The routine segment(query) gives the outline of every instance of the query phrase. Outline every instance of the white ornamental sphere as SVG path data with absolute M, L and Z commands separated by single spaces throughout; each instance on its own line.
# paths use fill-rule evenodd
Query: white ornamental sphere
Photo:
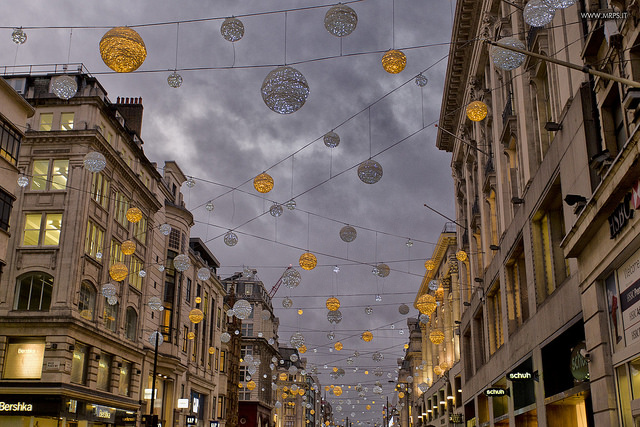
M 355 228 L 351 226 L 347 225 L 343 227 L 342 227 L 339 234 L 342 241 L 347 242 L 347 243 L 351 242 L 355 240 L 357 236 L 357 232 Z
M 338 134 L 332 131 L 324 135 L 323 140 L 324 144 L 329 148 L 335 148 L 339 145 L 340 141 L 340 138 Z
M 269 320 L 271 316 L 270 312 L 267 310 L 263 310 L 261 314 L 262 319 L 265 320 Z
M 567 8 L 571 6 L 576 3 L 577 0 L 545 0 L 549 5 L 551 7 L 555 9 L 562 9 Z
M 332 331 L 331 331 L 327 334 L 327 338 L 332 341 L 335 339 L 335 333 Z
M 212 212 L 214 210 L 214 206 L 213 201 L 209 201 L 205 206 L 205 208 L 207 211 Z
M 372 355 L 372 359 L 377 362 L 381 362 L 384 358 L 384 357 L 381 352 L 376 352 Z
M 185 183 L 185 185 L 189 188 L 193 188 L 196 184 L 196 183 L 193 177 L 189 177 Z
M 365 309 L 365 313 L 368 315 L 371 315 L 373 311 L 372 307 L 371 306 L 367 306 Z
M 423 87 L 427 85 L 428 81 L 428 79 L 422 74 L 420 74 L 416 76 L 415 81 L 416 85 L 422 88 Z
M 298 361 L 298 355 L 294 353 L 295 354 L 291 354 L 290 359 L 291 362 L 295 362 Z
M 428 285 L 429 290 L 434 291 L 435 291 L 439 288 L 439 284 L 437 280 L 431 280 Z
M 273 70 L 266 76 L 261 89 L 262 97 L 266 105 L 272 110 L 280 114 L 292 114 L 303 106 L 310 92 L 308 84 L 302 73 L 292 67 L 284 66 Z
M 107 303 L 112 306 L 117 304 L 118 302 L 118 298 L 115 296 L 109 296 L 111 297 L 107 297 Z
M 236 317 L 242 320 L 247 319 L 251 315 L 252 309 L 252 305 L 247 301 L 243 299 L 236 301 L 233 307 Z
M 223 239 L 225 244 L 228 246 L 235 246 L 238 242 L 238 237 L 234 232 L 230 231 L 225 234 Z
M 244 362 L 246 362 L 248 364 L 252 363 L 254 359 L 252 354 L 247 354 L 244 358 Z
M 305 338 L 300 332 L 296 332 L 291 335 L 289 343 L 296 349 L 303 346 L 305 342 Z
M 231 336 L 229 333 L 225 332 L 221 334 L 220 339 L 222 343 L 227 343 L 230 341 L 231 337 Z
M 383 389 L 379 386 L 374 386 L 373 389 L 373 393 L 377 394 L 381 394 L 383 393 Z
M 382 296 L 380 294 L 376 294 L 375 297 L 375 301 L 378 302 L 382 302 Z
M 84 167 L 91 172 L 99 172 L 103 170 L 106 166 L 106 159 L 104 155 L 99 152 L 94 151 L 86 154 L 83 160 Z
M 341 322 L 342 318 L 342 314 L 339 309 L 334 311 L 329 311 L 327 314 L 327 320 L 332 324 L 337 324 Z
M 75 78 L 67 75 L 58 76 L 52 77 L 51 82 L 51 92 L 55 94 L 59 98 L 65 100 L 69 100 L 77 93 L 78 87 L 77 83 Z
M 289 210 L 295 210 L 296 208 L 296 204 L 295 200 L 292 199 L 284 203 L 284 206 Z
M 542 27 L 549 23 L 553 20 L 555 13 L 555 8 L 551 7 L 546 0 L 530 0 L 523 9 L 523 17 L 526 23 L 534 27 Z
M 25 43 L 27 39 L 27 35 L 26 34 L 22 29 L 23 28 L 17 28 L 13 30 L 12 35 L 12 41 L 18 45 L 23 44 Z
M 429 315 L 425 314 L 421 314 L 419 318 L 420 322 L 424 324 L 426 324 L 429 320 L 430 319 Z
M 29 185 L 29 181 L 28 177 L 22 175 L 18 177 L 17 182 L 17 183 L 20 187 L 24 188 Z
M 269 210 L 270 215 L 274 217 L 279 217 L 282 215 L 283 211 L 282 205 L 276 203 L 272 205 Z
M 167 78 L 167 82 L 170 87 L 174 88 L 178 88 L 182 85 L 183 81 L 183 80 L 182 76 L 175 71 L 174 70 Z
M 284 308 L 289 308 L 292 306 L 293 302 L 289 297 L 285 297 L 282 302 L 283 309 Z
M 170 234 L 171 230 L 172 229 L 170 225 L 165 223 L 166 224 L 162 224 L 159 226 L 159 230 L 163 235 L 167 236 Z
M 107 298 L 115 296 L 117 292 L 117 290 L 116 286 L 110 283 L 109 283 L 102 285 L 102 295 Z
M 154 346 L 157 344 L 159 347 L 164 341 L 163 335 L 159 332 L 155 331 L 150 334 L 149 339 L 150 344 Z
M 356 12 L 351 8 L 345 5 L 340 4 L 330 8 L 325 15 L 324 24 L 327 31 L 331 34 L 337 37 L 342 37 L 351 34 L 355 29 L 357 25 L 358 19 Z
M 383 278 L 388 276 L 390 273 L 390 269 L 388 265 L 383 263 L 379 264 L 375 267 L 375 268 L 377 272 L 375 274 L 379 277 Z
M 140 270 L 138 274 L 140 278 L 141 276 L 142 278 L 146 277 L 147 274 L 145 270 Z
M 243 38 L 244 32 L 244 26 L 242 22 L 238 19 L 233 17 L 225 19 L 221 25 L 220 32 L 224 39 L 230 42 L 234 42 L 238 41 Z
M 152 311 L 162 311 L 164 308 L 161 299 L 158 297 L 151 297 L 148 302 L 148 305 Z
M 197 276 L 200 280 L 204 281 L 208 280 L 211 276 L 211 272 L 209 268 L 205 267 L 201 267 L 197 272 Z
M 269 346 L 270 345 L 274 345 L 275 344 L 275 340 L 272 338 L 271 337 L 268 341 Z
M 381 377 L 384 373 L 382 369 L 383 368 L 377 367 L 374 371 L 374 375 L 378 377 Z
M 522 65 L 526 57 L 525 54 L 516 52 L 511 50 L 496 46 L 491 46 L 490 55 L 495 66 L 504 70 L 512 70 Z M 513 37 L 506 37 L 498 40 L 498 43 L 525 50 L 525 46 L 521 41 Z
M 383 174 L 383 170 L 381 165 L 376 161 L 369 158 L 360 164 L 357 170 L 358 176 L 362 182 L 369 184 L 373 184 L 378 182 L 382 178 Z
M 413 384 L 414 378 L 412 376 L 408 376 L 406 379 L 407 383 L 411 384 L 412 382 Z
M 301 274 L 293 267 L 288 269 L 284 272 L 282 276 L 281 283 L 288 288 L 292 289 L 297 287 L 301 281 Z
M 180 254 L 175 257 L 173 261 L 174 268 L 178 271 L 183 272 L 187 270 L 191 267 L 191 264 L 188 256 L 184 254 Z
M 428 384 L 427 384 L 423 382 L 418 385 L 418 389 L 423 393 L 427 391 L 429 387 Z

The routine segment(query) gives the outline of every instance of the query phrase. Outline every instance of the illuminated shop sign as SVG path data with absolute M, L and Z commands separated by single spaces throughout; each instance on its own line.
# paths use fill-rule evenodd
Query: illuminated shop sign
M 484 394 L 489 397 L 501 397 L 507 395 L 508 395 L 508 391 L 506 389 L 498 388 L 489 388 L 485 389 Z
M 574 347 L 571 354 L 570 363 L 570 369 L 573 376 L 576 380 L 580 381 L 584 381 L 589 380 L 589 374 L 588 359 L 584 356 L 588 353 L 586 353 L 586 345 L 584 341 Z
M 186 424 L 189 425 L 195 425 L 197 422 L 197 420 L 195 416 L 187 416 L 186 419 Z
M 29 403 L 21 402 L 12 403 L 8 403 L 0 401 L 0 411 L 5 412 L 3 411 L 14 412 L 31 412 L 33 409 L 33 405 Z
M 534 374 L 531 372 L 524 370 L 516 370 L 509 372 L 507 375 L 507 379 L 511 381 L 525 381 L 534 379 Z
M 93 416 L 98 419 L 101 420 L 108 420 L 112 421 L 115 420 L 115 408 L 112 408 L 104 406 L 99 405 L 95 405 L 93 409 Z

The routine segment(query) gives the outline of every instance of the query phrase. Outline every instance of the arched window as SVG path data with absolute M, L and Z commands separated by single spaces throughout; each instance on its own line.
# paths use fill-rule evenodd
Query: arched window
M 82 282 L 80 291 L 78 307 L 81 316 L 88 320 L 94 320 L 95 306 L 96 296 L 96 292 L 92 285 L 87 282 Z
M 126 313 L 126 320 L 125 331 L 127 339 L 134 341 L 136 340 L 137 323 L 138 317 L 136 312 L 133 307 L 128 307 Z
M 108 299 L 105 297 L 104 306 L 104 312 L 103 314 L 104 324 L 107 329 L 113 332 L 116 332 L 117 324 L 118 312 L 118 308 L 119 304 L 117 302 L 112 305 L 108 303 Z
M 17 282 L 14 306 L 14 310 L 41 311 L 48 311 L 50 307 L 53 284 L 53 276 L 40 272 L 28 273 L 18 278 Z

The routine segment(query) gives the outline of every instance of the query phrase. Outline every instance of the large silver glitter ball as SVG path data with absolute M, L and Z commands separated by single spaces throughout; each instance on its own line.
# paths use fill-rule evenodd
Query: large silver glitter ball
M 210 201 L 206 203 L 205 208 L 207 211 L 212 212 L 214 209 L 214 205 L 213 201 Z
M 342 314 L 339 309 L 334 311 L 329 311 L 327 315 L 327 320 L 332 324 L 337 324 L 341 322 L 342 318 Z
M 220 339 L 222 343 L 227 343 L 230 341 L 231 337 L 231 336 L 229 333 L 225 332 L 221 334 Z
M 301 275 L 296 269 L 292 267 L 287 269 L 282 276 L 281 283 L 288 288 L 292 289 L 297 287 L 301 281 Z
M 382 167 L 379 163 L 372 159 L 368 159 L 360 164 L 357 170 L 358 176 L 362 182 L 369 184 L 373 184 L 378 182 L 383 176 L 383 171 Z
M 405 304 L 401 304 L 398 310 L 400 314 L 404 315 L 408 314 L 410 310 L 408 306 Z
M 383 393 L 383 391 L 382 387 L 378 386 L 374 386 L 373 389 L 373 393 L 378 394 L 379 394 L 379 395 Z
M 163 235 L 168 236 L 170 233 L 172 228 L 169 224 L 165 223 L 159 226 L 159 230 Z
M 303 346 L 305 342 L 305 338 L 300 332 L 296 332 L 291 335 L 289 342 L 295 348 L 299 348 Z
M 374 375 L 378 377 L 379 377 L 383 376 L 384 372 L 383 372 L 382 368 L 378 367 L 374 370 Z
M 251 314 L 252 310 L 252 306 L 247 300 L 242 299 L 237 301 L 236 301 L 233 307 L 234 312 L 236 317 L 242 320 L 247 319 Z
M 163 311 L 164 307 L 163 307 L 161 299 L 158 297 L 151 297 L 150 299 L 149 297 L 148 305 L 151 310 L 156 311 Z
M 234 232 L 230 231 L 225 234 L 223 239 L 225 244 L 228 246 L 235 246 L 238 242 L 238 237 Z
M 106 166 L 106 159 L 104 155 L 99 152 L 93 151 L 86 154 L 83 160 L 83 164 L 86 169 L 94 173 L 102 171 Z
M 372 359 L 376 362 L 381 362 L 384 358 L 383 354 L 379 352 L 375 352 L 372 356 Z
M 577 2 L 577 0 L 545 0 L 549 5 L 551 7 L 555 9 L 562 9 L 567 8 L 571 6 Z
M 183 81 L 183 79 L 180 74 L 179 74 L 175 71 L 174 70 L 167 78 L 167 82 L 170 87 L 174 88 L 178 88 L 182 85 Z
M 118 302 L 118 298 L 115 296 L 111 296 L 107 298 L 107 303 L 112 306 L 117 304 Z
M 297 354 L 293 353 L 295 354 L 291 354 L 291 356 L 289 358 L 291 362 L 295 362 L 299 359 Z
M 376 265 L 377 273 L 376 275 L 383 278 L 388 276 L 390 273 L 390 269 L 388 265 L 383 263 Z
M 526 5 L 523 11 L 523 17 L 526 23 L 534 27 L 542 27 L 549 23 L 553 20 L 555 13 L 555 8 L 551 7 L 547 1 L 548 0 L 530 0 Z
M 187 270 L 191 267 L 191 263 L 188 256 L 184 254 L 180 254 L 175 257 L 173 261 L 174 268 L 178 271 L 182 272 Z
M 12 41 L 18 45 L 23 44 L 27 41 L 27 36 L 25 32 L 20 28 L 17 28 L 13 30 L 12 35 Z
M 272 205 L 269 210 L 270 215 L 274 217 L 278 217 L 282 215 L 283 211 L 282 205 L 276 203 Z
M 341 37 L 351 34 L 355 29 L 357 25 L 358 19 L 356 12 L 351 8 L 345 5 L 340 4 L 330 8 L 325 15 L 324 24 L 327 31 L 334 36 Z
M 422 88 L 423 87 L 427 85 L 428 81 L 427 77 L 426 77 L 422 74 L 420 74 L 416 76 L 415 81 L 416 85 Z
M 29 181 L 28 177 L 22 175 L 18 177 L 17 182 L 17 183 L 20 187 L 24 188 L 29 185 Z
M 367 315 L 371 315 L 373 311 L 372 307 L 368 306 L 365 308 L 365 312 Z
M 310 92 L 308 84 L 302 73 L 292 67 L 284 66 L 272 70 L 266 77 L 262 85 L 261 91 L 264 102 L 270 109 L 280 114 L 292 114 L 303 106 Z
M 117 292 L 117 290 L 116 286 L 110 283 L 109 283 L 102 285 L 102 295 L 107 298 L 115 296 Z
M 157 345 L 160 346 L 164 341 L 163 335 L 159 332 L 155 331 L 151 333 L 149 337 L 149 341 L 151 345 L 155 346 L 157 341 Z
M 434 291 L 435 291 L 439 288 L 439 284 L 437 280 L 431 280 L 428 285 L 429 290 Z
M 522 65 L 525 60 L 526 54 L 515 52 L 511 50 L 496 46 L 492 46 L 489 53 L 494 65 L 499 68 L 505 70 L 512 70 Z M 525 46 L 521 41 L 513 37 L 506 37 L 498 40 L 498 43 L 524 50 Z
M 351 226 L 347 225 L 343 227 L 342 227 L 339 233 L 341 240 L 348 243 L 353 241 L 355 240 L 357 236 L 357 232 L 355 228 Z
M 78 87 L 77 83 L 75 78 L 67 75 L 58 76 L 52 77 L 51 82 L 51 92 L 55 94 L 59 98 L 65 100 L 69 100 L 77 93 Z
M 339 145 L 340 141 L 340 138 L 338 134 L 332 131 L 324 135 L 323 140 L 325 145 L 329 148 L 335 148 Z
M 198 269 L 197 274 L 198 279 L 204 281 L 208 280 L 211 276 L 211 272 L 209 268 L 205 267 L 201 267 L 203 268 Z
M 427 391 L 429 387 L 428 384 L 427 384 L 423 382 L 418 385 L 418 389 L 423 393 Z
M 243 38 L 244 32 L 244 25 L 239 19 L 235 18 L 226 18 L 221 25 L 220 32 L 224 39 L 230 42 L 234 42 L 238 41 Z
M 285 297 L 282 302 L 283 309 L 284 308 L 289 308 L 293 305 L 293 301 L 288 297 Z

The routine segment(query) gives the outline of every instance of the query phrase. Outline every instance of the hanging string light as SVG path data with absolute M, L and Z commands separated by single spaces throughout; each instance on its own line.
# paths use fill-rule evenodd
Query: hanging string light
M 99 44 L 99 49 L 103 60 L 106 65 L 114 71 L 124 73 L 134 71 L 140 67 L 146 58 L 147 53 L 144 41 L 136 31 L 128 27 L 115 27 L 104 34 Z
M 128 269 L 125 264 L 121 263 L 114 263 L 109 269 L 109 274 L 111 278 L 115 281 L 121 281 L 125 279 L 128 275 Z
M 417 75 L 415 79 L 415 81 L 416 85 L 422 88 L 423 87 L 427 85 L 428 81 L 427 77 L 425 77 L 422 73 L 418 75 Z
M 263 82 L 261 90 L 263 101 L 271 110 L 280 114 L 290 114 L 295 112 L 303 106 L 310 92 L 308 83 L 303 75 L 293 67 L 283 66 L 273 70 L 268 74 Z
M 326 306 L 329 311 L 334 311 L 338 310 L 340 306 L 340 302 L 338 298 L 334 297 L 331 297 L 326 300 Z
M 138 223 L 143 217 L 142 211 L 138 208 L 136 207 L 132 207 L 127 210 L 126 215 L 127 220 L 132 223 Z
M 467 261 L 468 257 L 467 253 L 463 250 L 460 250 L 456 252 L 456 259 L 461 262 Z
M 238 242 L 238 237 L 234 232 L 230 230 L 224 235 L 223 240 L 226 245 L 231 247 L 236 245 Z
M 426 315 L 430 315 L 434 312 L 437 307 L 437 303 L 435 297 L 429 294 L 422 294 L 417 300 L 415 305 L 421 313 Z
M 384 54 L 382 58 L 382 63 L 383 69 L 387 72 L 391 74 L 395 74 L 399 73 L 405 69 L 407 62 L 406 55 L 402 52 L 395 49 L 391 49 Z
M 339 145 L 340 141 L 340 138 L 338 134 L 333 131 L 330 131 L 324 135 L 323 140 L 324 144 L 329 148 L 335 148 Z
M 340 4 L 330 8 L 325 15 L 324 22 L 325 29 L 331 34 L 337 37 L 343 37 L 352 33 L 355 29 L 357 25 L 358 19 L 356 12 L 348 6 Z
M 299 265 L 305 270 L 311 270 L 315 268 L 317 264 L 317 260 L 316 256 L 312 253 L 308 252 L 301 254 L 299 261 Z
M 437 329 L 436 329 L 429 334 L 429 338 L 432 343 L 436 345 L 440 345 L 444 340 L 444 334 L 441 330 Z

